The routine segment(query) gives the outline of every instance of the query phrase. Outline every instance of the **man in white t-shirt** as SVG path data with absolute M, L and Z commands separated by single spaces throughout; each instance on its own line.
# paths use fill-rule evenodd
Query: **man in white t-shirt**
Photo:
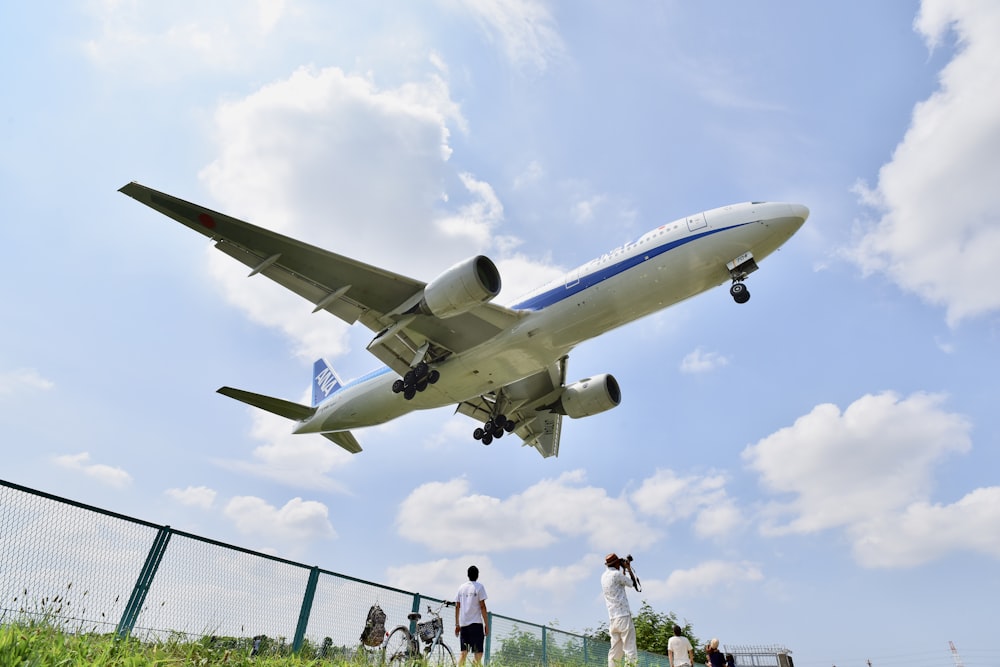
M 605 561 L 607 568 L 600 579 L 609 615 L 609 633 L 611 641 L 608 657 L 608 667 L 615 667 L 624 655 L 631 664 L 637 663 L 636 633 L 627 597 L 626 590 L 634 585 L 631 578 L 618 568 L 630 569 L 629 562 L 612 553 L 607 555 Z
M 692 667 L 694 664 L 694 659 L 693 648 L 688 638 L 683 635 L 681 627 L 675 623 L 673 627 L 673 634 L 675 635 L 668 640 L 668 656 L 670 667 Z
M 461 652 L 458 666 L 464 665 L 467 655 L 470 650 L 474 653 L 474 661 L 477 665 L 481 663 L 483 657 L 485 638 L 489 633 L 489 623 L 488 614 L 485 602 L 487 595 L 484 586 L 478 582 L 479 569 L 474 565 L 469 567 L 467 573 L 469 580 L 460 587 L 455 597 L 455 633 L 460 639 Z

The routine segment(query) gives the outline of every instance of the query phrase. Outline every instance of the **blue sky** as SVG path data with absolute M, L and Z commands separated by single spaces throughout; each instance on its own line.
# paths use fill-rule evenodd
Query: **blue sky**
M 470 561 L 479 565 L 494 611 L 577 631 L 607 618 L 598 583 L 606 551 L 632 552 L 645 590 L 631 599 L 690 620 L 699 636 L 731 644 L 780 643 L 792 648 L 798 667 L 950 664 L 949 639 L 970 667 L 997 662 L 993 636 L 1000 582 L 1000 420 L 996 406 L 1000 299 L 990 263 L 1000 254 L 1000 7 L 985 0 L 820 3 L 643 1 L 628 3 L 455 0 L 381 4 L 284 0 L 151 3 L 98 0 L 60 4 L 7 3 L 0 7 L 0 245 L 4 250 L 0 339 L 0 430 L 4 479 L 176 528 L 429 595 L 452 595 Z M 223 384 L 301 401 L 315 357 L 324 356 L 347 378 L 379 365 L 364 349 L 371 332 L 348 328 L 211 249 L 204 239 L 116 192 L 132 179 L 346 255 L 424 280 L 471 254 L 486 253 L 501 267 L 506 304 L 548 278 L 683 215 L 746 199 L 800 201 L 813 211 L 805 227 L 749 279 L 751 302 L 737 307 L 724 286 L 578 347 L 569 360 L 571 378 L 611 371 L 622 385 L 623 403 L 614 411 L 564 424 L 560 458 L 545 460 L 507 438 L 484 448 L 469 438 L 475 424 L 443 408 L 356 433 L 366 451 L 352 457 L 319 436 L 291 436 L 287 423 L 215 394 Z

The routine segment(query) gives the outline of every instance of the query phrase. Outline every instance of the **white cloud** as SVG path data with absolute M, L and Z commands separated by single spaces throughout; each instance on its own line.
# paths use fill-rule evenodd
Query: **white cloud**
M 668 523 L 684 520 L 694 520 L 694 531 L 701 537 L 722 537 L 737 531 L 744 521 L 743 513 L 725 491 L 725 478 L 721 475 L 679 477 L 673 470 L 657 470 L 652 476 L 645 479 L 637 490 L 629 496 L 639 511 L 664 519 Z
M 988 2 L 950 2 L 925 0 L 914 26 L 933 48 L 948 31 L 954 31 L 958 39 L 957 53 L 941 73 L 939 90 L 914 108 L 911 125 L 891 160 L 881 168 L 875 190 L 858 185 L 862 200 L 877 209 L 881 216 L 847 253 L 866 273 L 881 272 L 902 288 L 945 308 L 948 324 L 1000 309 L 1000 295 L 989 278 L 1000 249 L 1000 154 L 1000 89 L 994 84 L 1000 76 L 1000 60 L 996 56 L 995 38 L 1000 31 L 1000 5 Z
M 896 511 L 930 492 L 933 466 L 950 453 L 967 451 L 971 445 L 969 437 L 970 424 L 961 416 L 941 409 L 944 396 L 918 393 L 902 400 L 889 391 L 878 395 L 865 395 L 842 412 L 833 404 L 821 404 L 791 425 L 744 449 L 743 457 L 750 467 L 759 473 L 762 485 L 771 492 L 792 497 L 786 501 L 777 501 L 768 509 L 771 517 L 764 528 L 775 533 L 809 533 L 834 527 L 848 526 L 867 519 L 876 514 Z M 780 524 L 777 519 L 784 515 L 793 515 L 788 523 Z
M 204 486 L 193 487 L 189 486 L 183 489 L 177 488 L 172 488 L 165 491 L 165 494 L 172 499 L 184 505 L 207 510 L 211 508 L 213 504 L 217 494 L 214 490 Z
M 62 467 L 70 470 L 79 472 L 98 481 L 103 484 L 117 488 L 123 488 L 132 483 L 132 476 L 121 468 L 102 464 L 89 464 L 90 455 L 87 451 L 73 455 L 61 455 L 53 457 L 53 462 Z
M 952 505 L 935 504 L 928 498 L 933 490 L 932 477 L 947 456 L 969 451 L 971 425 L 963 416 L 943 410 L 943 396 L 919 393 L 902 400 L 890 392 L 859 398 L 842 413 L 834 405 L 820 405 L 788 427 L 769 436 L 743 451 L 744 460 L 760 474 L 764 489 L 784 497 L 769 504 L 762 513 L 764 534 L 807 534 L 829 529 L 841 529 L 852 543 L 856 561 L 867 567 L 913 566 L 960 550 L 1000 556 L 1000 514 L 993 503 L 1000 495 L 1000 487 L 979 488 Z
M 581 585 L 598 582 L 603 567 L 603 555 L 587 554 L 572 564 L 539 568 L 529 568 L 510 575 L 501 570 L 489 556 L 479 553 L 388 568 L 385 579 L 388 585 L 405 590 L 424 591 L 450 598 L 461 583 L 467 580 L 467 567 L 475 564 L 480 570 L 479 580 L 487 589 L 489 610 L 504 609 L 519 603 L 526 611 L 531 611 L 533 601 L 537 600 L 537 615 L 551 613 L 552 604 L 569 601 Z
M 664 580 L 642 579 L 643 595 L 653 600 L 674 601 L 678 599 L 697 597 L 722 589 L 763 580 L 764 576 L 759 566 L 748 562 L 733 562 L 718 560 L 712 560 L 697 565 L 691 568 L 675 570 Z
M 26 369 L 17 369 L 0 373 L 0 396 L 15 394 L 23 391 L 50 390 L 55 386 L 53 382 L 45 378 L 34 369 L 24 368 Z
M 579 224 L 590 222 L 594 219 L 597 210 L 608 201 L 606 195 L 596 195 L 586 199 L 575 202 L 572 208 L 572 216 L 575 222 Z
M 554 18 L 545 3 L 534 0 L 451 0 L 452 4 L 460 6 L 471 13 L 490 39 L 498 41 L 510 62 L 519 67 L 530 66 L 539 71 L 545 71 L 551 61 L 563 59 L 565 47 L 556 27 Z
M 319 435 L 307 434 L 292 434 L 291 429 L 293 422 L 256 409 L 250 409 L 252 422 L 251 437 L 264 443 L 253 450 L 252 461 L 221 460 L 216 462 L 225 468 L 276 481 L 297 488 L 330 491 L 343 491 L 342 485 L 329 476 L 331 472 L 348 465 L 353 455 Z
M 224 515 L 232 521 L 239 532 L 243 534 L 281 543 L 307 542 L 336 537 L 336 533 L 328 518 L 329 512 L 325 504 L 315 501 L 306 501 L 298 497 L 291 499 L 282 508 L 277 508 L 260 498 L 251 496 L 238 496 L 231 499 L 224 509 Z
M 366 78 L 349 75 L 336 67 L 317 71 L 299 69 L 286 80 L 275 82 L 247 97 L 219 107 L 215 125 L 220 155 L 200 174 L 226 212 L 336 252 L 428 281 L 448 267 L 477 253 L 516 247 L 517 240 L 490 238 L 503 219 L 503 207 L 490 184 L 448 168 L 450 125 L 464 128 L 464 120 L 443 79 L 433 73 L 424 81 L 382 91 Z M 246 279 L 247 269 L 221 253 L 212 252 L 212 270 L 228 299 L 258 323 L 282 329 L 295 343 L 297 354 L 306 359 L 337 356 L 347 351 L 346 326 L 324 313 L 312 314 L 308 304 L 265 278 Z M 442 206 L 442 194 L 451 182 L 457 188 Z M 432 248 L 434 252 L 413 252 L 414 248 Z
M 966 551 L 988 555 L 1000 560 L 1000 486 L 976 489 L 955 503 L 948 505 L 934 504 L 924 501 L 913 503 L 898 515 L 880 516 L 858 527 L 854 535 L 854 553 L 859 562 L 868 567 L 885 567 L 916 566 L 936 559 L 955 551 Z
M 700 346 L 684 357 L 680 365 L 680 371 L 684 373 L 698 374 L 710 372 L 718 368 L 728 365 L 730 359 L 716 352 L 705 352 Z
M 432 549 L 447 549 L 454 543 L 471 543 L 488 552 L 516 549 L 537 549 L 549 546 L 564 538 L 584 537 L 596 550 L 650 545 L 657 537 L 656 530 L 636 519 L 627 499 L 609 497 L 604 489 L 583 485 L 585 478 L 581 470 L 546 479 L 506 499 L 471 493 L 468 480 L 462 479 L 424 484 L 415 489 L 401 504 L 396 523 L 400 534 L 404 537 Z M 430 527 L 420 517 L 435 516 L 435 521 Z

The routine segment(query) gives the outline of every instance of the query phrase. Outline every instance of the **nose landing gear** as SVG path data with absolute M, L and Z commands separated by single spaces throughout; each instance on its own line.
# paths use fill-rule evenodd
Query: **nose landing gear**
M 741 304 L 746 303 L 750 298 L 750 294 L 744 283 L 740 280 L 734 279 L 730 289 L 730 293 L 736 303 Z
M 750 294 L 743 282 L 747 276 L 758 268 L 751 252 L 747 251 L 742 254 L 735 259 L 727 263 L 727 268 L 732 279 L 732 284 L 730 288 L 730 293 L 736 303 L 741 304 L 745 303 L 750 299 Z
M 429 384 L 434 384 L 440 379 L 440 373 L 435 369 L 430 369 L 427 363 L 422 361 L 407 371 L 402 379 L 398 379 L 393 383 L 392 388 L 393 393 L 403 393 L 405 400 L 411 400 L 417 392 L 421 392 L 425 390 Z

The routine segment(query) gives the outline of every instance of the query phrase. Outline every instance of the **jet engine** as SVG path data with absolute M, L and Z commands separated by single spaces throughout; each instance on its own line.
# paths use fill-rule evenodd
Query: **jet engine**
M 593 415 L 603 412 L 619 405 L 621 400 L 621 394 L 618 382 L 611 374 L 602 374 L 591 378 L 587 378 L 565 386 L 558 401 L 551 407 L 554 411 L 572 418 L 579 418 Z
M 492 299 L 500 292 L 501 284 L 500 274 L 494 263 L 487 256 L 479 255 L 466 260 L 450 268 L 426 285 L 419 307 L 420 312 L 442 318 L 446 318 L 456 316 Z

